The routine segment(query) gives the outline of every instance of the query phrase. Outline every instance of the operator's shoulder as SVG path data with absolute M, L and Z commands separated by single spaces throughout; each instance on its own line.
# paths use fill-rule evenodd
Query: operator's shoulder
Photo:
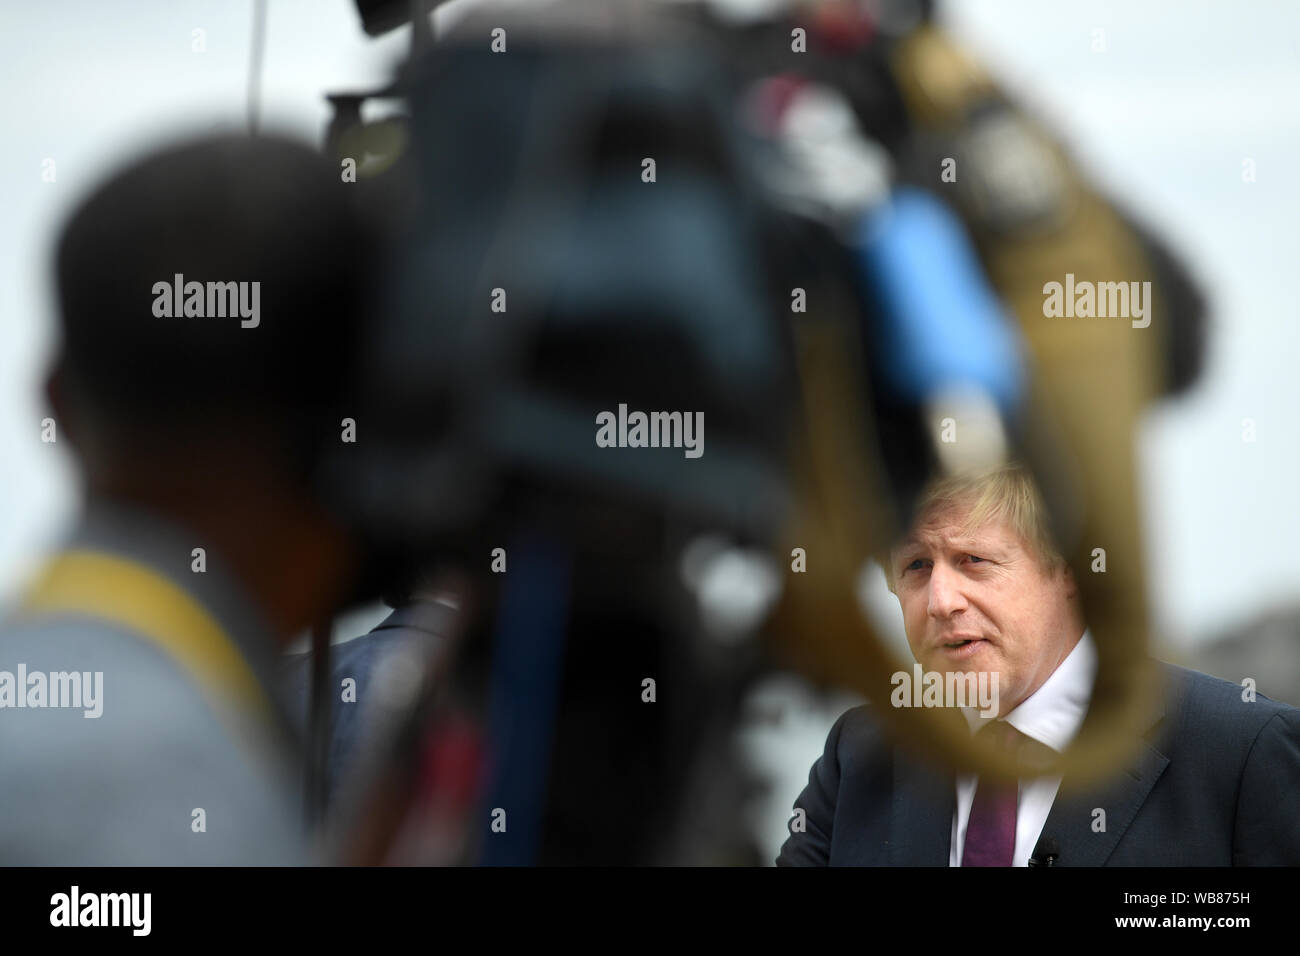
M 0 630 L 0 673 L 33 675 L 44 674 L 52 689 L 54 678 L 47 675 L 78 674 L 83 706 L 6 709 L 0 725 L 0 742 L 7 753 L 24 752 L 31 761 L 51 764 L 68 755 L 113 754 L 124 766 L 131 755 L 145 760 L 150 753 L 183 753 L 190 768 L 205 761 L 227 764 L 234 760 L 235 744 L 204 688 L 187 668 L 151 640 L 114 623 L 72 614 L 12 622 Z
M 7 706 L 0 714 L 0 802 L 0 859 L 27 865 L 217 865 L 302 861 L 294 811 L 294 767 L 267 759 L 224 722 L 194 678 L 149 640 L 110 623 L 68 615 L 37 620 L 10 622 L 0 632 L 0 672 L 15 675 L 79 673 L 80 705 L 55 707 L 52 688 L 46 705 Z M 193 827 L 199 808 L 212 835 Z
M 116 623 L 77 614 L 61 614 L 42 617 L 9 619 L 0 628 L 0 669 L 12 670 L 21 662 L 29 672 L 42 671 L 61 671 L 102 672 L 106 683 L 111 676 L 117 684 L 118 699 L 127 699 L 126 690 L 143 683 L 156 690 L 170 685 L 187 686 L 193 682 L 171 656 L 145 637 Z
M 1172 716 L 1183 729 L 1218 738 L 1227 735 L 1255 735 L 1267 724 L 1280 714 L 1282 720 L 1294 727 L 1300 727 L 1300 709 L 1268 697 L 1256 689 L 1256 681 L 1235 683 L 1178 665 L 1160 662 L 1167 692 L 1167 716 Z

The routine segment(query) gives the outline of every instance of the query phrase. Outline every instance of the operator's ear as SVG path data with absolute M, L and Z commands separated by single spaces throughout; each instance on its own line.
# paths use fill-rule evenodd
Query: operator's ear
M 59 432 L 67 437 L 75 445 L 73 430 L 69 426 L 67 383 L 68 376 L 63 359 L 60 357 L 52 362 L 47 372 L 44 384 L 44 396 L 56 422 Z

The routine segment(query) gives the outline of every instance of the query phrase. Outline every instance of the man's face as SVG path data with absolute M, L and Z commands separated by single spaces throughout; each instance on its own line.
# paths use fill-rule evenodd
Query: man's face
M 998 672 L 999 716 L 1003 716 L 1036 691 L 1071 651 L 1084 630 L 1075 608 L 1073 577 L 1067 568 L 1048 575 L 1013 528 L 999 521 L 989 522 L 965 538 L 959 533 L 964 511 L 953 507 L 927 515 L 909 537 L 892 552 L 893 569 L 908 642 L 916 659 L 926 671 Z

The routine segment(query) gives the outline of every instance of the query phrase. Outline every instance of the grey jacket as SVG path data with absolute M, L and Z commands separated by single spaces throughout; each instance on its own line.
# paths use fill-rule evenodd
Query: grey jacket
M 67 544 L 127 558 L 160 574 L 187 593 L 222 626 L 270 702 L 270 721 L 225 711 L 174 656 L 138 631 L 108 620 L 63 612 L 16 617 L 14 607 L 0 628 L 0 674 L 80 672 L 89 687 L 101 672 L 99 716 L 89 716 L 87 707 L 0 707 L 0 865 L 193 865 L 295 864 L 312 861 L 302 822 L 302 775 L 298 744 L 279 695 L 275 652 L 263 622 L 209 548 L 203 574 L 191 570 L 192 549 L 206 545 L 192 534 L 149 515 L 119 507 L 95 506 L 85 514 Z

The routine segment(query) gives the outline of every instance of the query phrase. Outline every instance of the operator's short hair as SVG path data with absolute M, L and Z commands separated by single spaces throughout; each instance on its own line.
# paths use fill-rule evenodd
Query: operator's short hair
M 323 428 L 357 349 L 370 288 L 374 233 L 333 163 L 311 147 L 285 137 L 223 134 L 185 140 L 154 151 L 108 177 L 77 206 L 59 236 L 54 263 L 61 341 L 57 359 L 61 379 L 88 427 L 108 435 L 149 436 L 159 429 L 180 427 L 200 436 L 205 423 L 255 420 L 295 442 L 306 429 Z M 177 273 L 187 282 L 260 282 L 260 325 L 244 328 L 238 318 L 161 317 L 154 315 L 154 283 L 171 282 Z
M 915 507 L 915 525 L 919 526 L 933 516 L 951 508 L 964 510 L 966 515 L 960 526 L 961 534 L 970 534 L 990 520 L 1007 523 L 1021 539 L 1046 573 L 1054 573 L 1066 564 L 1051 534 L 1046 506 L 1036 483 L 1027 468 L 1021 462 L 1011 462 L 994 470 L 962 472 L 934 479 L 922 489 Z M 890 542 L 890 549 L 878 554 L 877 559 L 884 569 L 890 591 L 897 593 L 892 554 L 898 542 Z

